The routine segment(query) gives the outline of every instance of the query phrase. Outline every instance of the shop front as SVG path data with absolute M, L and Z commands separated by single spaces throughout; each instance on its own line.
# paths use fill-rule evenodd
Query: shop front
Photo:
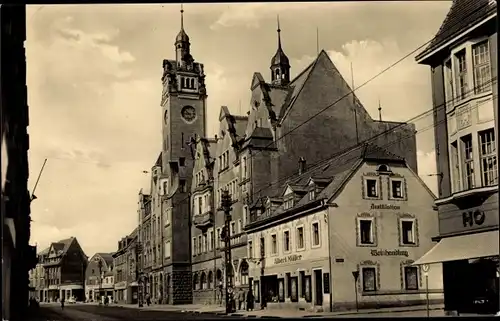
M 272 309 L 278 308 L 283 309 L 289 309 L 317 311 L 328 311 L 329 307 L 329 289 L 330 279 L 328 263 L 329 261 L 327 256 L 314 258 L 309 257 L 303 252 L 297 252 L 299 253 L 267 258 L 256 264 L 250 269 L 250 285 L 254 295 L 256 305 Z M 327 251 L 324 254 L 328 255 Z
M 442 263 L 443 267 L 443 282 L 445 310 L 450 314 L 470 313 L 489 314 L 494 314 L 499 311 L 499 242 L 498 219 L 498 192 L 490 196 L 481 196 L 470 197 L 460 200 L 453 199 L 435 203 L 439 206 L 440 226 L 440 236 L 436 238 L 438 242 L 433 248 L 417 261 L 415 265 Z

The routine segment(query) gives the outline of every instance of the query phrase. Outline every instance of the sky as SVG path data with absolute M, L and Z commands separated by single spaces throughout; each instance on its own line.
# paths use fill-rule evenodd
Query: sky
M 32 220 L 31 243 L 42 250 L 56 240 L 75 236 L 89 257 L 95 253 L 116 251 L 118 240 L 130 233 L 138 225 L 137 206 L 139 188 L 148 188 L 150 170 L 161 149 L 161 80 L 163 59 L 174 59 L 174 40 L 180 28 L 180 4 L 123 5 L 63 5 L 27 6 L 27 61 L 28 99 L 30 114 L 29 187 L 32 191 L 45 158 L 47 162 L 35 192 L 37 199 L 31 204 Z M 245 114 L 250 104 L 250 86 L 253 73 L 259 70 L 268 81 L 270 77 L 269 63 L 277 48 L 276 20 L 279 13 L 283 48 L 290 60 L 292 77 L 308 65 L 317 55 L 316 29 L 319 33 L 319 48 L 325 50 L 347 81 L 357 87 L 432 38 L 437 31 L 451 5 L 451 1 L 395 2 L 360 1 L 356 2 L 300 3 L 184 4 L 184 26 L 191 40 L 191 52 L 195 60 L 205 65 L 208 100 L 208 135 L 213 136 L 218 130 L 218 115 L 222 105 L 228 106 L 232 113 Z M 355 92 L 373 118 L 378 118 L 379 100 L 384 120 L 406 121 L 432 108 L 429 67 L 418 65 L 412 55 Z M 430 115 L 416 121 L 419 175 L 436 194 L 436 172 L 432 119 Z M 353 67 L 353 78 L 350 71 L 351 62 Z

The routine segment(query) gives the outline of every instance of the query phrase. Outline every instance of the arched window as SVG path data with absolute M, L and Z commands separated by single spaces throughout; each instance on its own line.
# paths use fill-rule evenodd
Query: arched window
M 213 287 L 213 276 L 214 276 L 212 271 L 209 271 L 208 276 L 208 289 L 212 289 Z
M 388 165 L 384 164 L 380 164 L 382 165 L 378 165 L 377 170 L 379 172 L 383 172 L 383 173 L 385 172 L 386 173 L 391 171 Z
M 198 290 L 199 288 L 199 277 L 197 273 L 195 273 L 193 277 L 193 290 Z
M 195 87 L 195 82 L 194 78 L 192 79 L 191 80 L 191 88 L 194 89 Z
M 207 289 L 207 281 L 206 274 L 207 273 L 203 272 L 201 274 L 201 289 Z
M 240 281 L 241 285 L 247 285 L 248 283 L 249 268 L 248 264 L 246 260 L 243 260 L 240 265 Z
M 221 284 L 222 280 L 222 271 L 219 269 L 217 269 L 216 274 L 216 284 L 217 282 L 216 286 L 219 286 Z

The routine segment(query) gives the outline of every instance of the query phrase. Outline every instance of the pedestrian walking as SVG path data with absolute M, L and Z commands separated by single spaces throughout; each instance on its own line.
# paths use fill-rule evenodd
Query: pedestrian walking
M 64 306 L 65 300 L 64 296 L 62 297 L 61 297 L 60 301 L 61 305 L 61 309 L 64 310 Z
M 242 305 L 244 309 L 245 297 L 245 293 L 243 289 L 240 289 L 238 295 L 238 310 L 242 310 Z
M 254 296 L 252 290 L 250 289 L 247 294 L 246 297 L 246 310 L 249 311 L 253 311 L 254 307 Z

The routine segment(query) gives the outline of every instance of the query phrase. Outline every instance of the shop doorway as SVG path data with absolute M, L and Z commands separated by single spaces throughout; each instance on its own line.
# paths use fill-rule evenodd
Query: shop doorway
M 322 287 L 323 283 L 322 276 L 322 270 L 320 269 L 318 270 L 314 270 L 314 274 L 315 292 L 315 297 L 314 304 L 319 306 L 323 305 L 323 289 Z

